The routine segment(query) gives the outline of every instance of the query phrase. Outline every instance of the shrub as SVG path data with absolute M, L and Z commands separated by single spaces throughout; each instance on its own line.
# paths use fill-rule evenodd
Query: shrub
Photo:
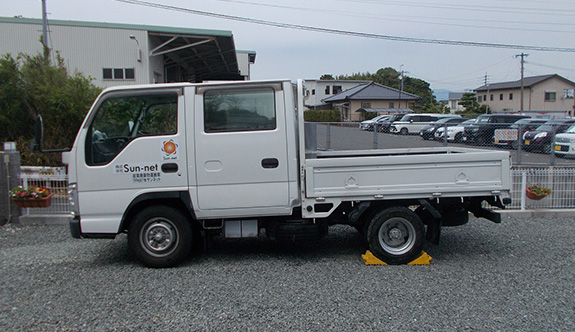
M 304 112 L 304 120 L 307 122 L 340 122 L 341 120 L 340 113 L 335 110 L 309 110 Z

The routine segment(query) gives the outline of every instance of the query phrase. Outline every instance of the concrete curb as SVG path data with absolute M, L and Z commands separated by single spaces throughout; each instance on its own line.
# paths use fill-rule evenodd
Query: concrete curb
M 565 217 L 575 217 L 575 209 L 539 209 L 535 210 L 497 210 L 502 216 L 502 218 L 542 218 Z
M 38 225 L 60 225 L 69 224 L 70 220 L 72 219 L 71 215 L 67 214 L 63 214 L 59 215 L 23 215 L 19 217 L 17 222 L 14 223 L 27 226 Z

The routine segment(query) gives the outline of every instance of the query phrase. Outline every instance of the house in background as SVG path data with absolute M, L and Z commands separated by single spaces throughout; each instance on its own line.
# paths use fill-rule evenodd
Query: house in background
M 322 101 L 324 99 L 359 85 L 368 83 L 371 81 L 345 80 L 305 80 L 305 87 L 306 89 L 304 101 L 304 106 L 309 109 L 317 110 L 326 109 L 330 109 L 331 105 Z
M 250 65 L 255 63 L 255 51 L 236 51 L 232 31 L 182 28 L 172 27 L 92 22 L 49 20 L 49 48 L 61 55 L 67 68 L 71 73 L 77 71 L 93 78 L 95 85 L 102 87 L 137 84 L 175 82 L 198 82 L 214 80 L 248 80 L 250 75 Z M 15 58 L 20 52 L 33 56 L 42 52 L 42 45 L 39 41 L 42 32 L 42 19 L 17 18 L 0 18 L 0 56 L 9 53 Z
M 465 109 L 466 108 L 461 105 L 459 105 L 459 102 L 462 98 L 464 93 L 462 92 L 449 92 L 448 95 L 448 99 L 446 104 L 450 109 L 450 113 L 456 113 L 454 112 L 464 111 Z
M 352 88 L 322 100 L 325 103 L 331 104 L 333 109 L 339 108 L 341 112 L 343 121 L 359 121 L 363 120 L 365 109 L 409 109 L 413 107 L 416 100 L 420 98 L 419 96 L 395 89 L 374 82 L 370 82 Z
M 533 113 L 539 115 L 568 115 L 573 111 L 574 101 L 572 92 L 575 87 L 575 83 L 556 74 L 528 77 L 523 78 L 524 93 L 523 102 L 523 110 L 521 110 L 521 80 L 509 82 L 487 84 L 476 89 L 478 101 L 481 105 L 486 105 L 494 112 L 499 113 L 503 112 L 518 113 L 522 111 L 526 114 Z

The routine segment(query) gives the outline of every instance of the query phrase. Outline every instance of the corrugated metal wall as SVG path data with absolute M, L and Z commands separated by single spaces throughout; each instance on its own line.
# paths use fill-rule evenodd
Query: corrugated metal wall
M 123 85 L 151 83 L 147 51 L 147 32 L 142 30 L 135 30 L 111 28 L 68 26 L 55 25 L 49 27 L 49 43 L 53 50 L 59 52 L 64 59 L 70 73 L 80 70 L 85 75 L 95 79 L 94 84 L 103 87 Z M 0 22 L 0 54 L 10 53 L 14 56 L 20 53 L 24 53 L 32 55 L 38 54 L 42 49 L 40 41 L 41 31 L 41 25 L 35 24 L 17 24 Z M 135 79 L 119 80 L 103 80 L 103 68 L 135 68 Z M 141 62 L 137 60 L 137 52 L 138 46 L 135 40 L 129 38 L 130 35 L 134 35 L 140 44 L 141 52 Z

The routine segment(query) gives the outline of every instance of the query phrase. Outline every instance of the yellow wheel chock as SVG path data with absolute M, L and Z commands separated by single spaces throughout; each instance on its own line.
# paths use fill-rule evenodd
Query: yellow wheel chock
M 362 257 L 364 259 L 365 265 L 389 265 L 376 257 L 368 250 Z M 426 252 L 422 251 L 422 254 L 417 258 L 407 264 L 408 265 L 430 265 L 430 261 L 432 260 L 432 257 L 427 254 Z

